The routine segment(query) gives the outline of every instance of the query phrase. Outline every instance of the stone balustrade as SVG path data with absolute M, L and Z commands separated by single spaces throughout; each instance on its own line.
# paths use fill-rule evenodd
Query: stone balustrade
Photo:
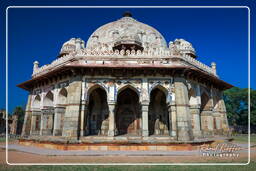
M 44 65 L 34 70 L 32 77 L 36 77 L 50 71 L 55 68 L 66 64 L 73 60 L 84 60 L 84 64 L 89 63 L 105 64 L 110 63 L 114 63 L 113 58 L 119 59 L 118 63 L 115 59 L 115 63 L 122 64 L 140 64 L 138 65 L 147 64 L 153 64 L 172 65 L 171 58 L 178 58 L 212 75 L 217 76 L 212 68 L 189 56 L 168 50 L 145 51 L 125 50 L 127 51 L 121 50 L 122 51 L 116 50 L 115 51 L 111 50 L 99 51 L 87 49 L 80 49 L 62 57 L 55 60 L 50 64 Z M 94 58 L 89 60 L 90 57 Z M 103 62 L 96 62 L 101 61 Z
M 44 65 L 43 66 L 38 68 L 39 69 L 34 70 L 32 77 L 35 77 L 43 74 L 59 66 L 61 66 L 65 64 L 69 61 L 75 57 L 72 55 L 66 55 L 62 57 L 55 60 L 50 64 Z

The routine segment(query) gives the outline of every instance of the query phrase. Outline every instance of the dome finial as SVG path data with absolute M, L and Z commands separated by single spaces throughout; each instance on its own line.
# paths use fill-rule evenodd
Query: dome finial
M 126 11 L 123 13 L 123 17 L 132 17 L 132 13 L 130 11 Z

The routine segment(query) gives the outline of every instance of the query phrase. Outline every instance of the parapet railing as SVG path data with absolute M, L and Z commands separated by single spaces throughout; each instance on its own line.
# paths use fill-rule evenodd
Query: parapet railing
M 36 77 L 52 70 L 60 66 L 62 66 L 68 63 L 73 60 L 78 60 L 82 59 L 86 62 L 84 63 L 89 63 L 89 61 L 102 61 L 101 64 L 103 64 L 107 61 L 110 63 L 116 63 L 116 61 L 120 60 L 122 64 L 127 62 L 125 61 L 133 61 L 133 64 L 153 64 L 172 65 L 172 63 L 170 62 L 172 58 L 178 58 L 204 71 L 215 76 L 217 76 L 214 70 L 210 67 L 191 57 L 187 55 L 176 52 L 172 52 L 169 50 L 165 50 L 159 51 L 161 50 L 151 51 L 145 51 L 141 52 L 140 50 L 136 51 L 132 50 L 133 51 L 126 50 L 128 51 L 120 50 L 122 51 L 117 50 L 113 51 L 98 51 L 94 50 L 82 49 L 84 50 L 74 51 L 69 54 L 55 60 L 50 64 L 44 65 L 43 66 L 38 68 L 33 71 L 32 77 Z M 115 58 L 115 60 L 112 59 Z

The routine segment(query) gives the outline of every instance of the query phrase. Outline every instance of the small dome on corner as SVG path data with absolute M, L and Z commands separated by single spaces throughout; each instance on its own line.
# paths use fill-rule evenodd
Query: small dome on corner
M 85 43 L 82 39 L 78 38 L 71 38 L 71 39 L 67 41 L 63 44 L 58 57 L 61 57 L 70 53 L 77 50 L 85 48 L 84 47 Z
M 183 39 L 176 39 L 172 42 L 171 40 L 169 43 L 169 47 L 172 51 L 174 49 L 178 51 L 182 54 L 185 54 L 190 56 L 194 58 L 198 57 L 196 56 L 196 52 L 191 43 Z

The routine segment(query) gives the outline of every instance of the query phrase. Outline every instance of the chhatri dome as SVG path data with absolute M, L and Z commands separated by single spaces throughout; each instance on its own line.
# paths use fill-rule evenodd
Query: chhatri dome
M 109 47 L 113 48 L 117 47 L 122 44 L 125 45 L 130 45 L 132 46 L 128 48 L 133 48 L 132 45 L 134 45 L 146 50 L 153 49 L 151 50 L 160 49 L 166 49 L 167 45 L 165 40 L 163 36 L 154 28 L 148 25 L 138 21 L 133 18 L 132 17 L 131 13 L 126 12 L 121 19 L 118 20 L 113 22 L 108 23 L 100 27 L 95 31 L 93 33 L 88 39 L 86 47 L 88 48 L 92 48 L 92 49 L 106 46 Z M 123 46 L 124 50 L 128 47 Z
M 191 43 L 183 39 L 176 39 L 167 44 L 164 37 L 156 29 L 133 18 L 131 13 L 126 12 L 122 18 L 104 25 L 95 30 L 86 42 L 79 38 L 72 38 L 63 44 L 58 57 L 48 65 L 39 66 L 39 62 L 34 62 L 33 73 L 31 79 L 17 86 L 29 91 L 28 100 L 22 133 L 24 140 L 34 140 L 34 142 L 62 142 L 68 146 L 68 142 L 84 144 L 102 143 L 106 146 L 110 144 L 128 143 L 160 144 L 167 143 L 205 143 L 210 142 L 220 136 L 227 136 L 229 129 L 225 105 L 221 92 L 233 86 L 218 78 L 215 62 L 210 66 L 204 64 L 196 59 L 196 53 Z
M 169 51 L 188 55 L 194 58 L 196 57 L 195 51 L 191 43 L 183 39 L 177 39 L 173 42 L 169 42 L 169 47 L 168 47 L 164 37 L 161 34 L 161 33 L 154 28 L 148 25 L 138 21 L 131 16 L 133 15 L 129 12 L 124 12 L 123 17 L 117 20 L 106 24 L 100 27 L 93 32 L 89 38 L 87 42 L 85 48 L 85 42 L 79 38 L 72 38 L 68 41 L 64 43 L 62 47 L 60 52 L 59 57 L 61 57 L 75 51 L 82 49 L 86 49 L 94 51 L 112 51 L 119 50 L 130 51 L 134 50 L 135 51 L 139 50 L 142 52 L 153 52 L 160 51 L 158 52 Z

